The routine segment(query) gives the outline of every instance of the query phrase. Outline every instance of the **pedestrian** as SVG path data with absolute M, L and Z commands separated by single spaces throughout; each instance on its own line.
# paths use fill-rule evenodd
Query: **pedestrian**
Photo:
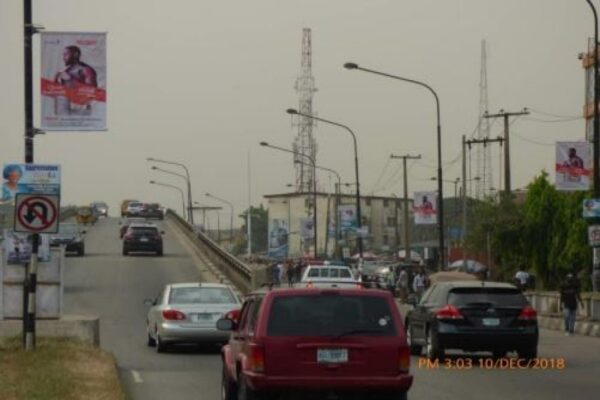
M 274 286 L 278 286 L 279 284 L 279 274 L 278 263 L 276 262 L 270 266 L 271 274 L 271 281 Z
M 294 267 L 294 276 L 295 282 L 300 282 L 302 278 L 303 267 L 303 263 L 302 259 L 298 259 Z
M 288 287 L 293 287 L 294 281 L 294 266 L 291 260 L 288 259 L 285 265 Z
M 406 302 L 408 298 L 408 287 L 409 277 L 405 267 L 403 267 L 400 272 L 398 278 L 396 282 L 396 286 L 398 290 L 399 296 L 402 303 L 406 303 Z
M 279 261 L 278 266 L 277 264 L 278 274 L 278 285 L 280 285 L 284 282 L 285 274 L 285 266 L 283 262 L 284 261 Z
M 387 282 L 386 282 L 388 290 L 389 290 L 394 297 L 395 297 L 396 293 L 395 290 L 395 286 L 396 282 L 395 275 L 393 267 L 390 267 L 390 269 L 386 278 Z
M 420 269 L 418 273 L 415 276 L 413 280 L 413 290 L 415 293 L 417 297 L 417 301 L 421 301 L 420 300 L 424 292 L 426 287 L 425 282 L 426 279 L 424 269 Z
M 560 306 L 563 311 L 565 319 L 565 337 L 574 334 L 575 323 L 576 321 L 577 306 L 578 302 L 583 307 L 583 303 L 581 298 L 579 285 L 576 278 L 573 274 L 570 273 L 566 275 L 565 281 L 560 288 Z

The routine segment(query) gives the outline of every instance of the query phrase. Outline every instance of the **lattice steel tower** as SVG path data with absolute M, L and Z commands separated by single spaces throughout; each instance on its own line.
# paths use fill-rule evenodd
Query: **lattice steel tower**
M 493 184 L 491 149 L 491 143 L 486 146 L 476 146 L 476 176 L 480 179 L 475 181 L 475 194 L 476 198 L 483 198 L 489 191 Z M 489 138 L 490 134 L 490 124 L 489 119 L 483 117 L 484 113 L 488 111 L 488 94 L 487 71 L 487 62 L 486 41 L 482 39 L 481 46 L 481 59 L 480 82 L 479 112 L 478 117 L 477 139 Z
M 299 111 L 304 114 L 313 115 L 313 95 L 317 91 L 312 73 L 311 28 L 303 28 L 301 56 L 301 69 L 300 74 L 296 80 L 295 89 L 299 96 Z M 313 136 L 314 120 L 307 117 L 297 116 L 296 124 L 298 128 L 298 132 L 297 136 L 294 140 L 293 147 L 295 151 L 309 156 L 316 160 L 317 146 L 316 142 Z M 312 166 L 310 162 L 307 158 L 295 155 L 294 158 L 296 173 L 296 192 L 312 192 L 314 175 Z

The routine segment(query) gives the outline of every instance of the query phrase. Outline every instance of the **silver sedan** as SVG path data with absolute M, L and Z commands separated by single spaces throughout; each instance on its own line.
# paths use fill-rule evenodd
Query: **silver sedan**
M 155 346 L 158 352 L 163 352 L 168 344 L 181 343 L 225 343 L 229 338 L 229 332 L 217 331 L 216 322 L 228 312 L 240 308 L 241 302 L 230 286 L 222 284 L 194 282 L 196 283 L 180 283 L 167 285 L 158 297 L 153 300 L 146 300 L 145 304 L 152 305 L 147 315 L 147 334 L 148 346 Z

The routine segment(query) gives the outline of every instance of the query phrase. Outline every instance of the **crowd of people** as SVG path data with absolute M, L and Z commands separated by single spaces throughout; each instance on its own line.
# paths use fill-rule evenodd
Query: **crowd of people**
M 285 284 L 289 287 L 293 287 L 295 283 L 300 281 L 305 268 L 306 268 L 307 264 L 302 258 L 295 261 L 291 259 L 286 259 L 274 263 L 270 266 L 271 282 L 274 286 L 280 286 Z

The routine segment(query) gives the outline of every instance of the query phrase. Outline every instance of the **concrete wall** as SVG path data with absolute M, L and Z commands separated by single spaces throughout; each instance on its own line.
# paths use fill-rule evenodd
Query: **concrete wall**
M 555 315 L 560 314 L 560 295 L 556 292 L 527 292 L 526 296 L 534 308 L 537 310 L 538 314 L 549 315 Z M 577 316 L 587 320 L 600 321 L 600 295 L 584 294 L 583 293 L 582 298 L 584 305 L 583 307 L 578 307 Z
M 98 316 L 65 316 L 60 319 L 54 320 L 36 320 L 36 335 L 39 337 L 66 337 L 78 339 L 90 345 L 99 346 L 100 342 L 100 322 Z M 21 335 L 23 326 L 22 321 L 16 320 L 5 320 L 0 322 L 0 337 L 7 337 Z

